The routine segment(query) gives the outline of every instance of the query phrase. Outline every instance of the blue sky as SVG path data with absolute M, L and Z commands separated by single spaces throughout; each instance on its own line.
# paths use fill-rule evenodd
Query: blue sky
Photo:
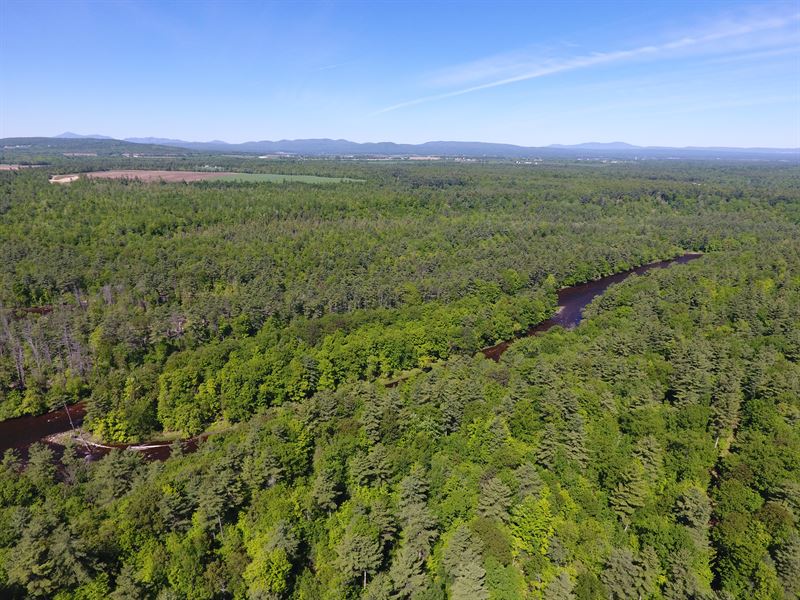
M 619 140 L 641 145 L 704 145 L 800 147 L 800 2 L 750 2 L 714 1 L 454 2 L 107 2 L 0 0 L 0 137 L 57 134 L 66 130 L 123 137 L 150 136 L 229 141 L 318 137 L 371 141 L 473 140 L 535 145 Z

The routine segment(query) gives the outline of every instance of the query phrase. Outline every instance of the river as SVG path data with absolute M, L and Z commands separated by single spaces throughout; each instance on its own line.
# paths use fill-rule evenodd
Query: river
M 513 342 L 523 337 L 528 337 L 542 333 L 554 327 L 558 326 L 569 329 L 578 325 L 582 319 L 584 310 L 593 299 L 605 292 L 610 285 L 621 282 L 634 274 L 639 275 L 651 270 L 664 268 L 674 264 L 684 264 L 701 257 L 700 253 L 688 253 L 675 258 L 651 263 L 585 283 L 563 288 L 558 293 L 558 311 L 556 315 L 536 325 L 517 337 L 480 350 L 488 358 L 497 361 Z
M 596 280 L 562 289 L 558 292 L 558 311 L 556 315 L 538 324 L 516 338 L 502 342 L 481 351 L 487 358 L 497 361 L 516 339 L 539 334 L 557 326 L 572 328 L 580 323 L 585 307 L 611 285 L 622 281 L 634 274 L 642 274 L 653 269 L 664 268 L 674 264 L 684 264 L 703 255 L 695 253 L 688 253 L 676 258 L 652 263 Z M 53 436 L 74 430 L 78 432 L 86 412 L 85 406 L 83 402 L 42 415 L 21 417 L 0 422 L 0 454 L 11 448 L 18 449 L 24 456 L 28 447 L 35 442 L 44 442 L 60 453 L 62 446 L 53 440 Z M 103 456 L 115 448 L 127 448 L 141 452 L 148 460 L 165 460 L 171 453 L 171 442 L 150 442 L 132 445 L 109 445 L 91 444 L 87 441 L 77 446 L 78 453 L 90 459 Z M 197 447 L 197 437 L 183 442 L 186 450 L 190 451 Z

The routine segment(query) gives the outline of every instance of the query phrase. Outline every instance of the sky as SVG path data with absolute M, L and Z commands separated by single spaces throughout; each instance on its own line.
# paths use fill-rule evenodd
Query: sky
M 316 2 L 70 1 L 0 0 L 0 137 L 51 136 L 67 131 L 124 138 L 150 136 L 198 141 L 229 141 L 323 138 L 410 143 L 438 140 L 501 142 L 530 146 L 619 141 L 642 145 L 679 146 L 800 147 L 800 1 L 759 2 L 705 1 L 459 2 L 409 1 Z

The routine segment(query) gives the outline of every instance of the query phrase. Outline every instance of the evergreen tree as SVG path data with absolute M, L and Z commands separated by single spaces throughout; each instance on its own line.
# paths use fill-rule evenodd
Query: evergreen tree
M 787 540 L 776 549 L 774 554 L 776 569 L 785 592 L 788 597 L 800 597 L 800 536 L 797 532 L 793 532 Z
M 342 497 L 343 488 L 336 470 L 324 466 L 317 470 L 317 475 L 313 483 L 311 493 L 313 499 L 316 505 L 321 509 L 329 512 L 335 509 Z
M 558 575 L 549 582 L 544 592 L 544 597 L 550 600 L 574 600 L 576 597 L 573 591 L 574 585 L 568 573 L 562 570 Z
M 376 444 L 366 452 L 360 451 L 351 458 L 349 462 L 349 470 L 350 480 L 356 485 L 360 486 L 385 483 L 388 481 L 392 470 L 387 451 L 383 444 Z
M 508 512 L 511 502 L 512 492 L 498 477 L 493 477 L 487 480 L 484 480 L 481 484 L 479 500 L 477 511 L 479 515 L 490 518 L 495 518 L 503 521 L 507 521 L 509 516 Z
M 373 444 L 380 442 L 382 433 L 383 413 L 383 404 L 373 388 L 370 386 L 364 386 L 364 390 L 360 395 L 363 405 L 361 420 L 368 440 Z
M 639 460 L 644 468 L 645 479 L 651 486 L 656 484 L 661 477 L 663 469 L 664 450 L 656 437 L 652 435 L 647 435 L 638 440 L 634 450 L 634 454 Z
M 38 510 L 33 515 L 20 540 L 6 558 L 5 568 L 9 582 L 21 586 L 30 597 L 53 597 L 56 591 L 72 587 L 87 580 L 89 576 L 86 566 L 87 558 L 81 543 L 73 537 L 68 528 L 53 515 Z
M 408 475 L 401 480 L 399 484 L 399 494 L 398 505 L 401 512 L 401 521 L 403 518 L 403 512 L 410 508 L 426 502 L 428 496 L 429 486 L 424 469 L 420 465 L 416 464 L 412 466 Z
M 443 563 L 450 582 L 449 589 L 449 597 L 453 600 L 488 600 L 489 596 L 485 581 L 486 573 L 482 565 L 482 559 L 468 526 L 462 525 L 453 532 L 445 547 Z
M 135 478 L 138 474 L 142 466 L 142 459 L 139 453 L 122 450 L 114 449 L 98 463 L 97 469 L 92 481 L 92 491 L 97 502 L 102 505 L 110 504 L 114 499 L 122 497 L 130 488 Z
M 666 577 L 663 594 L 666 600 L 710 600 L 711 596 L 710 593 L 704 592 L 698 583 L 697 577 L 692 568 L 691 556 L 686 550 L 682 550 L 670 557 L 669 568 Z
M 800 521 L 800 482 L 788 481 L 784 481 L 772 490 L 772 495 L 791 510 L 796 521 Z
M 438 394 L 440 410 L 442 415 L 442 423 L 443 433 L 449 434 L 458 430 L 461 424 L 466 406 L 480 399 L 480 388 L 474 385 L 470 378 L 470 370 L 464 370 L 462 376 L 448 379 Z
M 543 467 L 551 470 L 555 468 L 561 446 L 558 440 L 560 436 L 556 426 L 549 422 L 542 433 L 536 453 L 536 461 Z
M 601 577 L 612 600 L 628 600 L 632 598 L 643 600 L 650 597 L 657 590 L 658 566 L 658 558 L 653 549 L 649 547 L 645 547 L 637 558 L 628 548 L 619 548 L 612 551 Z
M 169 530 L 180 531 L 185 531 L 189 526 L 192 512 L 194 511 L 195 505 L 182 491 L 182 490 L 174 485 L 167 484 L 163 486 L 162 494 L 156 507 L 163 521 Z
M 407 476 L 399 484 L 398 515 L 401 526 L 401 543 L 399 551 L 394 560 L 390 572 L 390 577 L 393 583 L 393 597 L 400 599 L 409 598 L 424 587 L 426 580 L 424 566 L 433 542 L 437 536 L 435 521 L 426 504 L 428 487 L 424 472 L 419 466 L 415 465 Z
M 633 552 L 626 548 L 614 548 L 611 553 L 601 577 L 603 583 L 609 595 L 612 600 L 626 600 L 636 597 L 633 592 L 639 588 L 638 575 L 638 568 L 634 560 Z
M 361 596 L 362 600 L 393 600 L 392 591 L 393 586 L 390 576 L 384 572 L 379 573 L 368 583 Z M 400 598 L 405 596 L 396 596 Z
M 718 382 L 712 394 L 711 403 L 713 413 L 712 420 L 715 436 L 715 446 L 717 445 L 721 436 L 733 433 L 737 427 L 740 419 L 740 408 L 742 399 L 741 374 L 733 365 L 727 365 L 725 369 L 720 373 Z
M 528 463 L 524 463 L 518 467 L 515 471 L 518 483 L 518 490 L 517 494 L 519 501 L 530 495 L 538 496 L 545 485 L 534 465 Z
M 336 549 L 338 558 L 337 567 L 354 579 L 358 579 L 362 586 L 366 587 L 369 577 L 377 572 L 382 562 L 382 548 L 379 529 L 372 524 L 366 515 L 358 514 L 349 521 L 345 529 L 344 534 Z
M 136 576 L 136 568 L 131 564 L 125 563 L 122 568 L 116 579 L 114 590 L 110 596 L 110 600 L 137 600 L 148 597 L 148 595 Z
M 583 571 L 578 574 L 574 591 L 576 600 L 607 600 L 608 596 L 604 586 L 595 574 L 587 571 Z
M 579 413 L 574 412 L 567 415 L 563 437 L 563 447 L 565 451 L 565 455 L 567 459 L 573 461 L 580 466 L 585 466 L 588 461 L 588 456 L 585 445 L 584 419 Z
M 698 340 L 684 340 L 679 341 L 678 345 L 670 360 L 672 369 L 670 380 L 670 393 L 674 404 L 679 407 L 685 407 L 698 404 L 705 395 L 710 391 L 712 367 L 710 359 L 711 350 L 705 342 Z
M 61 459 L 61 463 L 63 467 L 63 474 L 65 482 L 69 484 L 75 484 L 84 479 L 86 471 L 84 460 L 78 454 L 74 440 L 70 438 L 65 445 Z
M 630 524 L 630 517 L 636 510 L 644 506 L 647 493 L 647 487 L 644 476 L 644 469 L 639 461 L 635 460 L 626 467 L 617 483 L 609 495 L 609 503 L 615 512 L 626 527 Z
M 704 536 L 712 511 L 710 501 L 704 490 L 697 487 L 692 486 L 685 491 L 678 499 L 676 505 L 676 512 L 679 522 L 696 531 L 701 532 Z
M 41 490 L 45 489 L 54 482 L 56 470 L 53 450 L 41 443 L 38 442 L 31 445 L 29 449 L 27 466 L 25 471 L 25 475 L 32 484 Z

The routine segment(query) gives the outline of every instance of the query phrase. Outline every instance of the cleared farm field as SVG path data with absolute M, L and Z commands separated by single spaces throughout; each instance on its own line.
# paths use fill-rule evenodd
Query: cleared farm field
M 134 179 L 146 182 L 185 182 L 206 181 L 255 182 L 268 182 L 281 183 L 296 182 L 314 184 L 328 184 L 349 181 L 363 181 L 354 179 L 303 175 L 263 174 L 224 172 L 196 171 L 140 170 L 109 170 L 66 175 L 59 175 L 51 178 L 51 183 L 70 183 L 81 177 L 93 179 Z

